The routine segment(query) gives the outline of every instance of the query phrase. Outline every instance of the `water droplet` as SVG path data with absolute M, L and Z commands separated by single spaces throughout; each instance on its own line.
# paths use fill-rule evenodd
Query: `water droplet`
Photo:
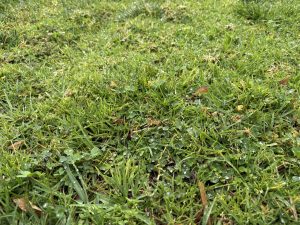
M 59 218 L 61 218 L 63 215 L 63 213 L 56 213 L 56 217 Z

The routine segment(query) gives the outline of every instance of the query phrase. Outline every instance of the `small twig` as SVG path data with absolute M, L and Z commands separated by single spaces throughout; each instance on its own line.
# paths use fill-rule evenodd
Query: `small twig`
M 197 213 L 195 217 L 195 221 L 194 219 L 195 224 L 199 224 L 203 216 L 204 210 L 202 209 L 204 208 L 200 209 Z
M 199 191 L 200 189 L 201 202 L 204 208 L 205 207 L 207 206 L 207 198 L 205 188 L 204 183 L 199 181 L 198 183 Z
M 290 197 L 291 210 L 293 215 L 296 222 L 298 221 L 298 214 L 294 203 L 292 198 Z
M 200 219 L 197 217 L 202 216 L 203 214 L 204 210 L 207 206 L 208 204 L 206 192 L 204 183 L 200 181 L 199 180 L 198 185 L 200 192 L 201 202 L 203 207 L 202 212 L 202 215 L 200 213 L 201 211 L 199 211 L 196 217 L 198 218 L 195 219 Z M 207 222 L 207 225 L 212 225 L 211 218 L 209 218 Z

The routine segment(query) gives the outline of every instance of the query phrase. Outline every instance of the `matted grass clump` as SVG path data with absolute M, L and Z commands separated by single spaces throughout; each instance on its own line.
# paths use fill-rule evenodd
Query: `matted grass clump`
M 300 94 L 299 62 L 300 58 L 300 2 L 296 0 L 250 1 L 216 0 L 164 1 L 111 1 L 81 0 L 37 1 L 32 0 L 16 1 L 7 0 L 0 2 L 0 224 L 252 224 L 298 224 L 300 208 Z

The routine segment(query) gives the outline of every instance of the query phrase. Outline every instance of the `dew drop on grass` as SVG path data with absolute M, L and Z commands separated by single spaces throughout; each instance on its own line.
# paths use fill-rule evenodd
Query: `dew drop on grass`
M 173 173 L 174 169 L 174 167 L 169 166 L 166 168 L 170 171 L 169 172 Z
M 283 219 L 284 214 L 282 213 L 281 212 L 280 221 L 282 224 L 286 224 L 286 222 L 284 218 Z
M 194 102 L 195 105 L 201 105 L 201 100 L 200 99 L 196 99 Z
M 211 182 L 215 184 L 219 182 L 219 179 L 217 178 L 214 178 L 210 179 L 210 183 Z
M 58 212 L 57 214 L 56 212 L 56 217 L 59 218 L 63 217 L 64 214 L 60 212 Z
M 243 155 L 238 158 L 241 160 L 246 159 L 248 157 L 245 155 Z
M 208 199 L 212 199 L 213 197 L 214 196 L 210 193 L 207 193 L 207 195 Z
M 230 177 L 226 175 L 224 178 L 225 180 L 229 180 L 230 178 Z

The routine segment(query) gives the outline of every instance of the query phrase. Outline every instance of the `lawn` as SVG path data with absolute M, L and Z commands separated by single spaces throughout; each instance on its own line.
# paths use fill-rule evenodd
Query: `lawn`
M 0 224 L 175 224 L 300 224 L 300 0 L 151 0 L 0 0 Z

